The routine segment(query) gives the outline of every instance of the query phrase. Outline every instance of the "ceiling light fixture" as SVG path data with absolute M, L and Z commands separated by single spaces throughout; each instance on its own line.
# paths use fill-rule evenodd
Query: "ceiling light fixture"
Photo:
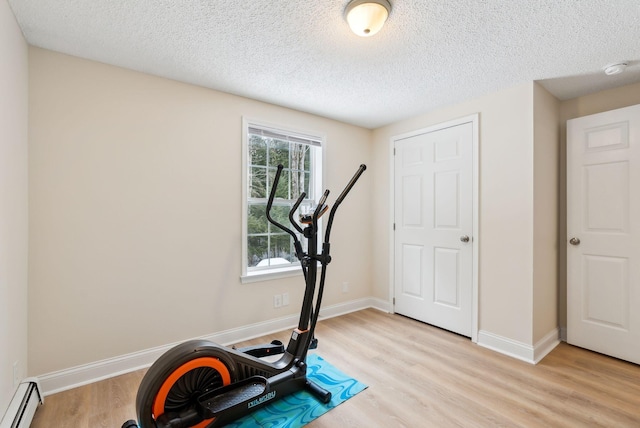
M 352 0 L 347 6 L 345 10 L 345 17 L 351 29 L 356 35 L 364 37 L 372 36 L 378 32 L 384 24 L 391 10 L 391 4 L 386 0 Z
M 626 68 L 628 64 L 623 62 L 624 63 L 617 63 L 608 65 L 604 67 L 604 71 L 606 75 L 616 75 L 622 73 Z

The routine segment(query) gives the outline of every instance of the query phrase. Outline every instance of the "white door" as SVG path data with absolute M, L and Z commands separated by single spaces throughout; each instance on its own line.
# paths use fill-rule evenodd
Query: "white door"
M 470 337 L 472 332 L 473 232 L 473 122 L 468 122 L 395 140 L 394 177 L 394 258 L 394 312 Z
M 567 338 L 571 344 L 640 364 L 640 105 L 570 120 L 567 124 Z

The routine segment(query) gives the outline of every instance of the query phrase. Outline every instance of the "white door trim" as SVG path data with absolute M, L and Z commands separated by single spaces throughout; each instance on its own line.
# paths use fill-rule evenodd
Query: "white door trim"
M 479 303 L 478 294 L 479 282 L 478 278 L 479 254 L 479 238 L 480 234 L 479 225 L 479 113 L 474 114 L 391 137 L 389 142 L 390 186 L 389 213 L 389 232 L 390 236 L 389 245 L 389 304 L 391 314 L 396 312 L 393 303 L 395 283 L 394 213 L 395 189 L 395 175 L 394 146 L 396 141 L 422 134 L 436 131 L 470 122 L 473 128 L 472 143 L 473 158 L 472 162 L 473 192 L 472 208 L 473 224 L 473 236 L 472 245 L 473 251 L 472 270 L 472 328 L 471 339 L 475 344 L 478 340 L 478 325 Z

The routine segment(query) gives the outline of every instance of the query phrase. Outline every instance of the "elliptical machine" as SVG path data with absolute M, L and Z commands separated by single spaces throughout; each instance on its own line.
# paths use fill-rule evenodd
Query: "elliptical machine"
M 367 167 L 363 164 L 358 169 L 336 200 L 330 212 L 325 231 L 322 251 L 318 255 L 318 218 L 328 210 L 326 201 L 330 191 L 326 189 L 312 214 L 299 216 L 300 224 L 294 219 L 294 214 L 307 194 L 302 193 L 289 212 L 289 219 L 294 228 L 307 239 L 307 251 L 303 252 L 302 245 L 294 232 L 273 219 L 270 213 L 283 166 L 279 165 L 269 197 L 266 212 L 268 221 L 293 237 L 296 257 L 300 260 L 306 286 L 298 326 L 292 333 L 286 348 L 278 340 L 263 346 L 236 349 L 222 346 L 206 340 L 191 340 L 176 346 L 164 354 L 151 366 L 141 382 L 136 399 L 137 420 L 128 420 L 121 428 L 194 428 L 219 427 L 248 414 L 272 401 L 297 391 L 305 389 L 326 405 L 331 399 L 331 393 L 307 378 L 306 358 L 308 349 L 315 346 L 314 333 L 321 305 L 327 268 L 331 260 L 329 239 L 334 216 L 337 209 Z M 259 358 L 279 354 L 283 354 L 276 362 L 268 362 Z M 319 284 L 316 291 L 318 262 L 322 267 Z

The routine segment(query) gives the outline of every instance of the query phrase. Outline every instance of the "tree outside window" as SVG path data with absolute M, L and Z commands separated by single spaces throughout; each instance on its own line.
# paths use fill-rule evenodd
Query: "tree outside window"
M 316 177 L 318 163 L 316 158 L 320 156 L 320 139 L 312 139 L 285 132 L 249 125 L 247 132 L 247 187 L 246 264 L 248 272 L 266 270 L 300 264 L 295 254 L 292 237 L 269 223 L 266 217 L 266 206 L 278 165 L 282 164 L 284 168 L 276 192 L 271 214 L 275 220 L 297 232 L 289 226 L 288 212 L 303 191 L 307 194 L 297 211 L 307 214 L 315 200 L 315 182 L 320 180 Z M 305 238 L 298 234 L 300 241 L 306 246 Z

